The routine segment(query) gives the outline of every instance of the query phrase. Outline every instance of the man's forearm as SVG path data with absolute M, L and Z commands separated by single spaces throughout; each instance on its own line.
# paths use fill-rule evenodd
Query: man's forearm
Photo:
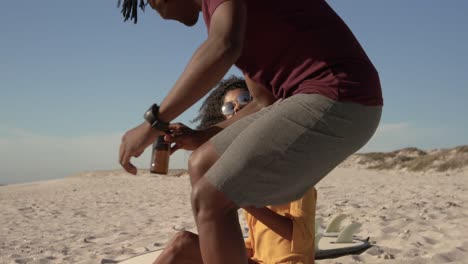
M 160 106 L 159 111 L 159 118 L 164 121 L 170 122 L 207 94 L 226 73 L 238 58 L 240 52 L 239 47 L 231 46 L 221 41 L 208 39 L 197 50 L 186 68 Z

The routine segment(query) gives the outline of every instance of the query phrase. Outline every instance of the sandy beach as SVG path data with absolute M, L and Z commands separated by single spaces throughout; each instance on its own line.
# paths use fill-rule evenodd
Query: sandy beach
M 121 171 L 103 171 L 86 173 L 62 179 L 4 186 L 0 186 L 0 263 L 101 263 L 102 259 L 116 260 L 163 247 L 168 240 L 179 230 L 196 231 L 190 208 L 189 198 L 190 188 L 188 176 L 157 176 L 144 172 L 135 177 Z M 359 256 L 347 256 L 336 259 L 316 261 L 316 263 L 344 264 L 349 263 L 468 263 L 468 170 L 446 173 L 421 173 L 394 171 L 381 171 L 353 168 L 337 168 L 317 185 L 318 197 L 317 217 L 325 223 L 335 215 L 341 213 L 348 215 L 347 222 L 355 221 L 363 224 L 358 236 L 369 237 L 375 246 Z M 245 230 L 245 224 L 241 218 Z

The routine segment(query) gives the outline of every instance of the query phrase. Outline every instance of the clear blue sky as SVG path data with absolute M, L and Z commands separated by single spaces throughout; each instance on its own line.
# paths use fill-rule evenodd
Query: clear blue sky
M 182 71 L 193 52 L 207 35 L 202 19 L 193 29 L 172 21 L 163 21 L 151 8 L 141 15 L 138 25 L 123 22 L 114 0 L 100 1 L 68 1 L 51 0 L 47 1 L 4 1 L 0 26 L 0 184 L 62 177 L 84 171 L 118 168 L 117 153 L 121 135 L 142 121 L 142 114 L 150 104 L 162 100 Z M 463 0 L 444 1 L 436 0 L 354 1 L 328 1 L 352 29 L 379 70 L 383 87 L 385 106 L 381 126 L 373 139 L 362 151 L 386 151 L 409 146 L 415 146 L 423 149 L 442 148 L 468 144 L 468 34 L 468 2 Z M 171 158 L 171 167 L 178 168 L 186 166 L 187 153 L 181 152 Z M 186 123 L 196 114 L 197 105 L 176 120 Z M 136 163 L 139 167 L 148 168 L 150 149 Z M 230 73 L 239 74 L 235 68 Z

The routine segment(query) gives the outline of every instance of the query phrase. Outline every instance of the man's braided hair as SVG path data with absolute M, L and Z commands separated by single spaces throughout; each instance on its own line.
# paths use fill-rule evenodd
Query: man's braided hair
M 145 9 L 145 8 L 148 3 L 146 2 L 145 4 L 145 0 L 140 0 L 139 5 L 138 4 L 138 0 L 123 0 L 122 8 L 121 12 L 124 18 L 124 21 L 127 21 L 130 17 L 130 20 L 134 20 L 135 25 L 136 24 L 138 19 L 137 15 L 138 11 L 138 6 L 144 13 Z M 122 0 L 118 0 L 118 4 L 117 7 L 120 7 L 121 3 Z

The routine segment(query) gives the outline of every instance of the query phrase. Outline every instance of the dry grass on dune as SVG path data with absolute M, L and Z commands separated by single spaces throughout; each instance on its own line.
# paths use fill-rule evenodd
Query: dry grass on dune
M 438 172 L 444 172 L 458 170 L 468 167 L 468 145 L 466 145 L 448 149 L 440 149 L 425 151 L 415 148 L 406 148 L 390 152 L 380 152 L 362 153 L 354 154 L 341 165 L 343 167 L 358 167 L 367 169 L 382 170 L 404 170 L 414 172 L 425 172 L 429 171 Z

